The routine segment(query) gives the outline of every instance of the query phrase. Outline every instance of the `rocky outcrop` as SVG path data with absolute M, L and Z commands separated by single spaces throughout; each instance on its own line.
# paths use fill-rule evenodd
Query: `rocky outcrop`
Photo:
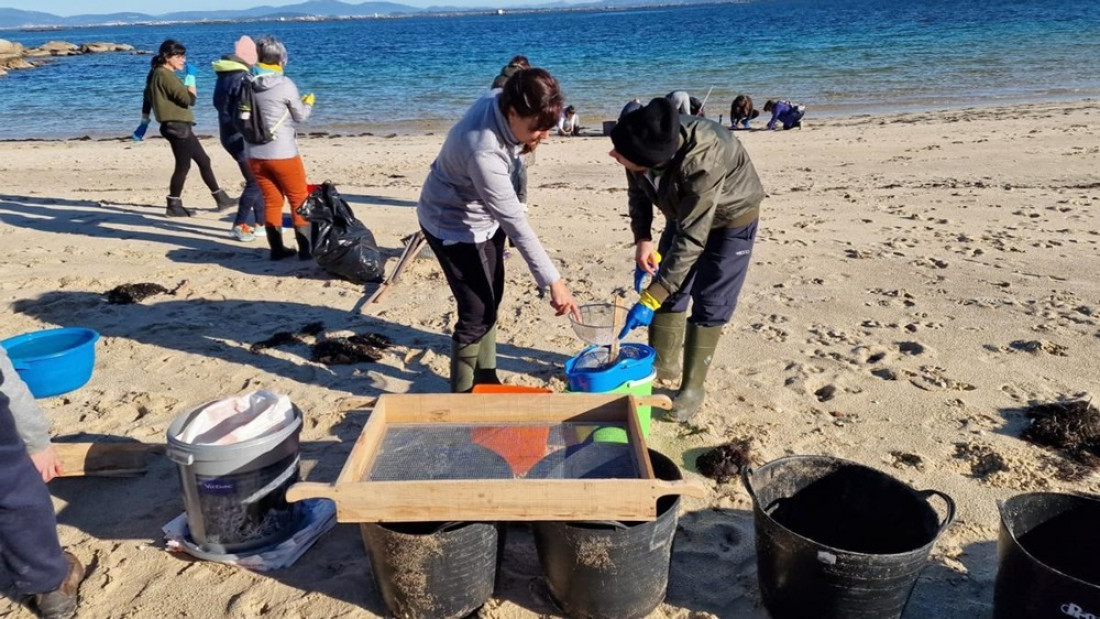
M 21 55 L 23 52 L 23 48 L 22 44 L 1 39 L 0 40 L 0 56 L 15 55 Z
M 127 44 L 123 44 L 104 42 L 95 42 L 91 43 L 82 44 L 79 49 L 81 54 L 96 53 L 120 52 L 127 51 L 134 51 L 134 47 Z
M 39 58 L 113 52 L 134 52 L 134 47 L 130 45 L 105 42 L 96 42 L 79 45 L 62 41 L 51 41 L 34 48 L 25 48 L 21 43 L 0 39 L 0 76 L 6 75 L 8 71 L 15 69 L 28 69 L 36 66 L 42 61 L 28 61 L 27 58 Z

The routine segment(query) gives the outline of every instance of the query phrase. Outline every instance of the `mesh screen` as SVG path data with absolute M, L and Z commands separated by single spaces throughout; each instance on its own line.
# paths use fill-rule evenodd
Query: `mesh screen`
M 601 428 L 619 428 L 625 432 L 625 423 L 588 424 L 563 422 L 552 424 L 393 424 L 389 426 L 367 480 L 375 481 L 539 478 L 544 479 L 639 478 L 640 474 L 629 444 L 592 441 L 594 432 Z

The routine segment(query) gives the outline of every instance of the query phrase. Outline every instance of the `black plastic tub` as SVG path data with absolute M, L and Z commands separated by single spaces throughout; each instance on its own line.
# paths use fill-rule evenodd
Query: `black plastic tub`
M 493 594 L 497 571 L 501 532 L 497 524 L 464 522 L 448 523 L 363 523 L 360 527 L 377 585 L 386 606 L 392 615 L 400 619 L 458 619 L 467 616 L 485 603 Z
M 998 547 L 1000 562 L 995 588 L 994 619 L 1100 619 L 1100 500 L 1090 497 L 1053 493 L 1029 493 L 1013 497 L 1000 504 L 1001 526 Z
M 764 604 L 774 619 L 895 619 L 901 616 L 938 535 L 953 521 L 954 503 L 947 495 L 933 490 L 918 491 L 876 469 L 825 456 L 789 456 L 743 472 L 744 482 L 754 501 L 758 576 Z M 927 499 L 938 495 L 946 504 L 946 514 L 942 521 Z
M 538 554 L 551 597 L 568 616 L 575 619 L 639 619 L 646 616 L 664 600 L 667 589 L 672 548 L 678 520 L 680 496 L 666 496 L 657 501 L 657 519 L 651 522 L 538 522 L 532 524 Z M 682 473 L 673 461 L 651 449 L 649 453 L 656 478 L 664 480 L 681 480 Z M 628 445 L 615 445 L 603 449 L 617 448 L 629 452 Z

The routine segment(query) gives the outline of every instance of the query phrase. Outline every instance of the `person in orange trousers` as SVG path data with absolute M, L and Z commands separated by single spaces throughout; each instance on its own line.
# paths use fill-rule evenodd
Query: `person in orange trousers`
M 313 94 L 300 95 L 296 85 L 283 74 L 287 59 L 286 47 L 276 37 L 266 36 L 257 41 L 258 62 L 254 70 L 256 76 L 253 81 L 257 110 L 262 116 L 271 141 L 260 144 L 246 143 L 246 151 L 250 168 L 264 197 L 264 223 L 272 260 L 280 260 L 294 255 L 295 251 L 284 246 L 281 232 L 283 201 L 289 201 L 291 209 L 300 260 L 310 259 L 311 225 L 295 211 L 309 197 L 305 171 L 296 140 L 296 124 L 307 120 L 312 110 L 315 98 Z

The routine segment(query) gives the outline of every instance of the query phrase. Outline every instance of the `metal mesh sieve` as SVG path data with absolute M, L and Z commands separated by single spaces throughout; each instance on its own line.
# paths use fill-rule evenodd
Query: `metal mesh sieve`
M 589 441 L 594 430 L 603 427 L 626 428 L 626 423 L 607 423 L 599 424 L 562 422 L 553 424 L 393 424 L 389 426 L 367 480 L 378 481 L 539 478 L 548 479 L 614 478 L 638 478 L 639 474 L 630 446 Z M 516 474 L 516 468 L 527 474 Z

